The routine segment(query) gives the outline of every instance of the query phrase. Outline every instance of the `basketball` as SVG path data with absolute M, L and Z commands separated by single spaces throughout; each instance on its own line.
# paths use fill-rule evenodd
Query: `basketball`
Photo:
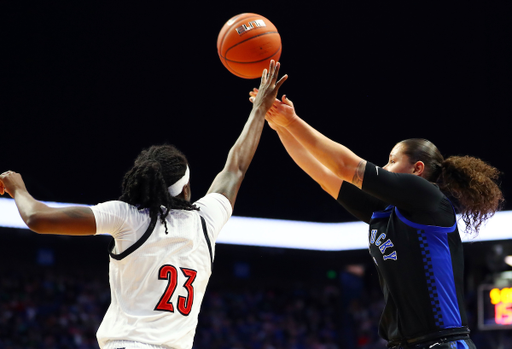
M 278 61 L 280 57 L 282 48 L 280 36 L 275 26 L 266 18 L 260 15 L 252 13 L 243 13 L 233 17 L 226 22 L 219 33 L 217 41 L 217 50 L 222 63 L 230 72 L 239 77 L 247 79 L 253 79 L 261 77 L 263 70 L 268 68 L 270 60 Z

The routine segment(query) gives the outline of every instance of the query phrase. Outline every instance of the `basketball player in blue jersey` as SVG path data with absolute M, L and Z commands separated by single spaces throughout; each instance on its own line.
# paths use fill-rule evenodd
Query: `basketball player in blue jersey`
M 504 198 L 496 182 L 500 171 L 478 159 L 466 156 L 444 158 L 434 144 L 424 139 L 407 139 L 396 144 L 390 153 L 388 163 L 381 168 L 359 157 L 346 147 L 327 138 L 297 116 L 292 102 L 285 97 L 276 101 L 265 117 L 277 133 L 290 156 L 307 173 L 327 192 L 357 218 L 369 224 L 369 252 L 376 266 L 386 305 L 379 324 L 379 333 L 388 343 L 388 348 L 424 348 L 447 349 L 476 348 L 469 335 L 463 296 L 463 250 L 456 219 L 456 212 L 461 213 L 467 232 L 476 234 L 483 222 L 498 210 Z M 256 88 L 251 94 L 251 101 L 259 94 Z
M 43 234 L 82 235 L 108 234 L 114 237 L 110 250 L 109 278 L 111 289 L 111 303 L 97 333 L 99 347 L 107 349 L 163 348 L 186 349 L 192 348 L 200 307 L 212 269 L 216 239 L 220 231 L 231 215 L 240 185 L 256 151 L 265 121 L 265 115 L 275 99 L 279 88 L 286 79 L 286 75 L 277 80 L 280 65 L 271 61 L 268 71 L 264 69 L 260 85 L 261 95 L 257 97 L 248 119 L 239 137 L 230 151 L 223 169 L 215 178 L 207 194 L 194 203 L 190 202 L 190 171 L 186 157 L 171 145 L 155 146 L 141 152 L 135 161 L 133 168 L 126 173 L 123 180 L 123 191 L 119 200 L 106 202 L 92 207 L 52 208 L 36 200 L 28 193 L 20 174 L 8 170 L 0 175 L 0 194 L 8 193 L 15 201 L 22 218 L 31 230 Z

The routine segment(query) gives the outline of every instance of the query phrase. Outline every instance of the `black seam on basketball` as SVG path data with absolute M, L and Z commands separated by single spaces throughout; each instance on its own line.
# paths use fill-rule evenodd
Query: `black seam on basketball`
M 225 59 L 225 67 L 232 73 L 240 77 L 245 78 L 257 78 L 257 77 L 250 75 L 243 74 L 236 70 L 229 64 L 231 63 L 244 64 L 252 64 L 261 62 L 273 57 L 281 51 L 281 46 L 280 49 L 273 54 L 275 55 L 266 58 L 259 61 L 253 62 L 243 62 L 233 61 L 229 61 Z
M 223 57 L 226 62 L 229 63 L 246 64 L 252 64 L 261 62 L 267 60 L 272 57 L 274 56 L 281 51 L 282 46 L 281 45 L 277 51 L 276 51 L 271 55 L 263 59 L 256 61 L 246 62 L 242 62 L 230 60 L 224 57 Z
M 270 34 L 280 34 L 276 31 L 271 31 L 273 32 L 266 32 L 252 37 L 246 40 L 240 42 L 230 47 L 225 53 L 227 56 L 227 52 L 233 48 L 246 42 L 258 37 Z M 221 55 L 223 54 L 220 51 L 219 54 L 222 58 L 227 58 Z

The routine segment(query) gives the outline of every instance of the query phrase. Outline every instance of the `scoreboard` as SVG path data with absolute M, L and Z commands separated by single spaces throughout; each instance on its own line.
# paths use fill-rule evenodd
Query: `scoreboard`
M 512 329 L 512 286 L 507 287 L 486 284 L 488 285 L 480 285 L 478 292 L 478 326 L 480 330 Z

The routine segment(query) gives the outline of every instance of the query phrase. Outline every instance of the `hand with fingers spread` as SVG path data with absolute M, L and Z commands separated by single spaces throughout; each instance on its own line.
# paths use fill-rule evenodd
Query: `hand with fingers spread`
M 287 80 L 288 76 L 286 75 L 277 80 L 280 67 L 280 63 L 278 61 L 277 63 L 272 60 L 269 67 L 268 72 L 266 68 L 263 72 L 259 89 L 257 95 L 251 97 L 250 99 L 253 104 L 253 108 L 257 109 L 262 108 L 267 112 L 272 106 L 275 100 L 279 89 L 283 83 Z
M 271 128 L 275 130 L 277 126 L 285 128 L 295 121 L 298 117 L 296 114 L 292 101 L 288 99 L 286 95 L 283 95 L 281 100 L 276 98 L 271 108 L 267 112 L 265 117 L 269 124 Z M 250 100 L 253 101 L 258 94 L 259 90 L 255 88 L 250 93 Z

